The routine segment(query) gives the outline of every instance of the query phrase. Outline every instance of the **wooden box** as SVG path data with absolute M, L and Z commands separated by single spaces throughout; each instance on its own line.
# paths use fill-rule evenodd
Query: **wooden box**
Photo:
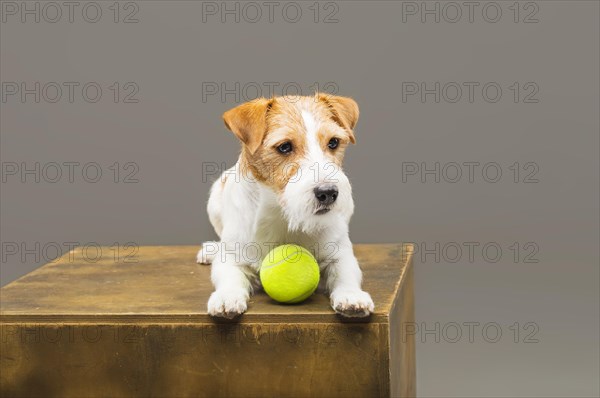
M 132 262 L 114 256 L 109 247 L 95 263 L 77 249 L 0 289 L 0 397 L 244 397 L 275 396 L 280 397 L 415 396 L 415 348 L 413 338 L 401 329 L 414 321 L 413 298 L 412 245 L 355 245 L 355 252 L 364 272 L 364 289 L 372 294 L 376 307 L 375 313 L 367 319 L 348 320 L 334 314 L 324 294 L 316 294 L 301 305 L 281 305 L 271 301 L 262 291 L 252 297 L 246 314 L 234 321 L 212 319 L 206 312 L 206 302 L 212 290 L 209 267 L 195 264 L 196 247 L 186 246 L 140 247 Z

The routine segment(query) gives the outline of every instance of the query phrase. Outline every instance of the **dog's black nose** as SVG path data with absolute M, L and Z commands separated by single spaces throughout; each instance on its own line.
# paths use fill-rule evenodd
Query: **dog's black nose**
M 314 189 L 314 193 L 320 205 L 327 206 L 332 204 L 336 201 L 338 194 L 338 188 L 334 185 L 324 185 L 318 187 Z

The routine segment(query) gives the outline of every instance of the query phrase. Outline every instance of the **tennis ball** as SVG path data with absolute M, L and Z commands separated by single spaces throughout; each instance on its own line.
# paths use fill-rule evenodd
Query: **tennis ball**
M 316 260 L 309 251 L 300 246 L 291 244 L 286 244 L 275 248 L 269 252 L 262 262 L 260 273 L 260 278 L 265 292 L 273 299 L 282 303 L 298 303 L 308 298 L 316 289 L 318 285 L 320 276 L 320 271 Z

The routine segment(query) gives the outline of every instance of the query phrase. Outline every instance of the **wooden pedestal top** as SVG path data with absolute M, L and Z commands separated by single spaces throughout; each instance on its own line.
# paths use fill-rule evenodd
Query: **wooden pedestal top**
M 347 320 L 334 313 L 326 296 L 318 292 L 302 304 L 290 305 L 277 304 L 261 291 L 252 296 L 246 313 L 234 321 L 216 320 L 207 315 L 206 305 L 213 288 L 210 281 L 210 266 L 200 265 L 195 262 L 198 246 L 144 246 L 126 263 L 123 255 L 115 261 L 115 248 L 104 247 L 99 260 L 95 263 L 88 260 L 96 253 L 83 257 L 81 248 L 77 248 L 51 263 L 47 264 L 0 289 L 0 322 L 5 323 L 198 323 L 225 322 L 249 323 L 306 322 L 388 322 L 392 306 L 411 266 L 412 246 L 397 244 L 358 244 L 353 247 L 364 274 L 362 288 L 370 293 L 375 303 L 375 313 L 367 319 Z

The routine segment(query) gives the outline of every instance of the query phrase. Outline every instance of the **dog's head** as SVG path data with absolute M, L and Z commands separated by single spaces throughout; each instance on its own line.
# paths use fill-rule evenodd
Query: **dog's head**
M 291 230 L 313 231 L 327 224 L 331 217 L 341 216 L 348 220 L 354 210 L 350 182 L 341 169 L 346 147 L 355 141 L 353 129 L 358 119 L 359 110 L 355 101 L 349 98 L 318 93 L 314 97 L 278 97 L 270 99 L 261 98 L 238 106 L 226 112 L 223 116 L 226 125 L 242 142 L 241 167 L 250 172 L 253 178 L 274 192 L 282 209 Z

